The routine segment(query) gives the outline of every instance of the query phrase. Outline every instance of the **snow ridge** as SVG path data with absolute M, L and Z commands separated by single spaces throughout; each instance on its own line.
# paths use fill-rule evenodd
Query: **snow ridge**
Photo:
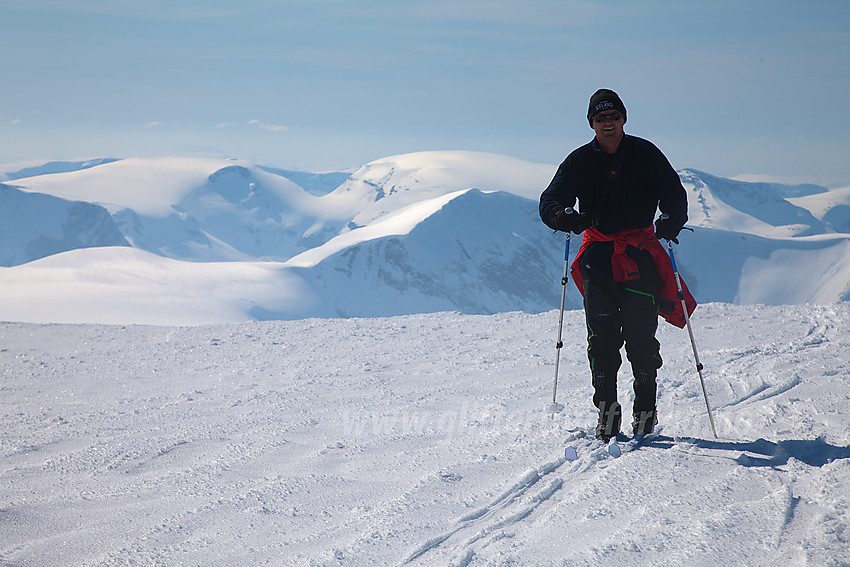
M 563 239 L 539 222 L 536 200 L 556 168 L 497 155 L 472 152 L 422 152 L 379 159 L 352 172 L 305 173 L 258 167 L 245 161 L 177 158 L 106 160 L 5 168 L 15 179 L 0 187 L 0 266 L 0 285 L 11 291 L 0 298 L 0 313 L 4 319 L 40 322 L 135 322 L 138 287 L 103 262 L 99 247 L 117 247 L 115 263 L 137 274 L 162 266 L 162 257 L 181 262 L 180 277 L 157 290 L 171 304 L 198 292 L 187 286 L 215 270 L 220 287 L 204 299 L 211 308 L 198 313 L 188 308 L 149 322 L 165 324 L 197 324 L 210 321 L 209 312 L 229 313 L 228 319 L 386 316 L 447 310 L 481 314 L 520 310 L 532 313 L 546 311 L 559 303 Z M 682 273 L 698 300 L 752 304 L 828 303 L 850 299 L 850 191 L 730 180 L 693 170 L 679 172 L 689 195 L 691 233 L 684 233 L 677 257 Z M 240 296 L 234 291 L 254 269 L 239 270 L 237 265 L 263 262 L 286 298 L 301 293 L 302 300 L 283 305 L 266 294 Z M 83 318 L 75 305 L 96 305 L 97 299 L 83 277 L 70 278 L 75 284 L 50 289 L 51 283 L 61 281 L 57 271 L 84 274 L 110 287 L 113 301 L 109 312 L 89 312 Z M 27 289 L 66 299 L 65 307 L 55 304 L 51 320 L 40 315 L 41 298 Z M 566 307 L 579 308 L 582 300 L 573 286 L 569 286 Z M 252 289 L 266 289 L 262 281 Z

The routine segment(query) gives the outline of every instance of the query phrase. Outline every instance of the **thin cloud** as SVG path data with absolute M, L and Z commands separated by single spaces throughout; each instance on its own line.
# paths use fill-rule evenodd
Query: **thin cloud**
M 16 118 L 10 121 L 11 126 L 12 125 L 16 125 L 21 123 L 23 121 L 19 118 Z
M 281 125 L 277 125 L 267 124 L 260 121 L 261 120 L 253 119 L 248 122 L 248 124 L 256 126 L 260 128 L 268 131 L 275 132 L 288 131 L 288 127 Z
M 155 128 L 163 126 L 166 123 L 158 121 L 157 121 L 153 121 L 148 123 L 145 125 L 145 128 Z

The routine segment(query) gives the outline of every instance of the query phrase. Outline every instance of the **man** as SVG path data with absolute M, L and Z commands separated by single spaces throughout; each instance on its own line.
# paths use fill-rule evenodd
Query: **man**
M 662 364 L 656 333 L 659 312 L 679 327 L 684 326 L 681 304 L 677 299 L 670 260 L 658 239 L 675 240 L 687 220 L 687 197 L 678 175 L 660 150 L 650 142 L 624 133 L 627 116 L 624 104 L 615 92 L 602 88 L 591 96 L 587 118 L 596 135 L 591 142 L 574 150 L 559 167 L 549 186 L 541 195 L 539 208 L 541 219 L 551 228 L 565 232 L 584 233 L 582 245 L 571 271 L 574 281 L 583 294 L 588 337 L 588 354 L 594 391 L 593 402 L 598 410 L 597 438 L 606 442 L 619 433 L 622 411 L 617 399 L 617 374 L 621 364 L 620 348 L 624 345 L 634 376 L 633 433 L 650 434 L 657 423 L 656 400 L 656 376 Z M 695 307 L 692 296 L 686 292 L 689 312 Z M 652 227 L 657 208 L 663 215 Z M 578 200 L 578 212 L 573 210 Z

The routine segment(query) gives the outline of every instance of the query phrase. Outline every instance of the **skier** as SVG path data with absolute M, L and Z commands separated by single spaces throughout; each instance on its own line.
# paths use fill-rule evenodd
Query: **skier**
M 678 175 L 660 150 L 649 141 L 623 133 L 627 118 L 625 105 L 614 91 L 601 89 L 591 96 L 587 117 L 596 137 L 569 154 L 540 198 L 539 213 L 544 223 L 554 230 L 584 234 L 578 256 L 570 267 L 573 280 L 583 294 L 587 328 L 588 354 L 594 391 L 593 402 L 598 411 L 596 437 L 606 442 L 620 432 L 622 409 L 617 400 L 617 374 L 622 362 L 620 350 L 624 343 L 634 377 L 633 434 L 650 434 L 657 423 L 656 399 L 658 370 L 661 366 L 660 346 L 655 337 L 658 313 L 680 328 L 685 326 L 683 310 L 677 294 L 670 261 L 659 239 L 676 241 L 687 219 L 687 197 Z M 690 313 L 696 305 L 685 286 L 686 301 Z M 652 227 L 657 208 L 664 214 Z

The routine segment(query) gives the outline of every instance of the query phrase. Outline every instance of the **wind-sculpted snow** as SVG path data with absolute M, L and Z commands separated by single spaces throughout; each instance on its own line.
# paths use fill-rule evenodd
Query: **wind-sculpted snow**
M 659 373 L 659 416 L 664 430 L 651 442 L 614 460 L 604 449 L 588 452 L 582 448 L 595 423 L 581 311 L 566 312 L 558 397 L 565 410 L 549 415 L 558 313 L 475 315 L 446 313 L 363 319 L 312 319 L 187 327 L 0 324 L 0 417 L 0 565 L 453 565 L 589 566 L 610 565 L 845 565 L 850 563 L 850 372 L 850 302 L 821 306 L 701 305 L 692 321 L 719 437 L 712 437 L 687 332 L 666 324 L 658 330 L 665 362 Z M 619 398 L 629 412 L 632 401 L 630 371 L 620 371 Z M 566 444 L 579 447 L 578 461 L 564 461 Z

